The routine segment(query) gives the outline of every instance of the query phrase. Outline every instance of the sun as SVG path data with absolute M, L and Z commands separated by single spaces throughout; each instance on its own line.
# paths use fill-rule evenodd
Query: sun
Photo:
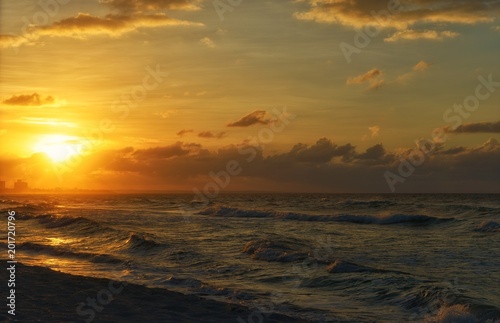
M 65 135 L 44 135 L 39 137 L 36 143 L 35 143 L 33 151 L 43 153 L 50 158 L 50 160 L 56 163 L 62 162 L 80 153 L 82 145 L 79 138 L 77 137 Z

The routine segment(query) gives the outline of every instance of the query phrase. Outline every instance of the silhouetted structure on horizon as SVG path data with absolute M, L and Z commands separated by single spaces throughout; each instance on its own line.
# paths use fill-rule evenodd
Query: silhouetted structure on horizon
M 23 191 L 28 190 L 28 183 L 19 179 L 14 183 L 14 190 L 19 191 Z

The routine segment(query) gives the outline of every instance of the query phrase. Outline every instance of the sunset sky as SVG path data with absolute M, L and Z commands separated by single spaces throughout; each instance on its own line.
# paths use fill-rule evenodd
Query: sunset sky
M 31 188 L 74 188 L 122 190 L 202 190 L 222 171 L 226 172 L 230 161 L 238 162 L 238 174 L 230 176 L 230 183 L 220 182 L 223 190 L 326 192 L 500 192 L 500 8 L 499 0 L 399 0 L 297 0 L 293 1 L 203 0 L 76 0 L 14 1 L 0 0 L 0 177 L 10 188 L 17 179 L 28 181 Z M 433 149 L 425 155 L 416 149 L 418 141 L 432 143 Z M 401 166 L 413 160 L 412 172 Z

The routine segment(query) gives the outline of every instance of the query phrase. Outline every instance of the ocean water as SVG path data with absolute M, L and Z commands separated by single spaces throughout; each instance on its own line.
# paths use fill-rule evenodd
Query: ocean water
M 17 259 L 23 263 L 43 266 L 67 273 L 125 281 L 192 294 L 225 302 L 240 303 L 254 310 L 252 317 L 241 317 L 238 322 L 265 322 L 266 316 L 274 312 L 318 322 L 408 322 L 437 321 L 447 315 L 461 316 L 461 322 L 493 322 L 500 318 L 500 195 L 355 195 L 321 194 L 223 194 L 208 203 L 187 194 L 144 195 L 13 195 L 0 197 L 1 212 L 16 211 Z

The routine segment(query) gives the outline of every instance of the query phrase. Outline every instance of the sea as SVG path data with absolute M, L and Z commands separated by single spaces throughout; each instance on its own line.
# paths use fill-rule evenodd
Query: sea
M 455 317 L 451 322 L 500 322 L 500 195 L 428 194 L 375 195 L 371 194 L 320 194 L 224 193 L 211 200 L 198 199 L 192 194 L 77 194 L 0 195 L 0 207 L 6 225 L 7 211 L 16 211 L 16 239 L 17 260 L 28 265 L 37 265 L 70 274 L 104 278 L 144 285 L 149 288 L 162 288 L 225 302 L 245 305 L 253 311 L 251 315 L 237 318 L 236 322 L 265 322 L 270 313 L 280 313 L 312 322 L 446 322 L 446 317 Z M 6 250 L 7 246 L 4 239 L 1 247 Z

